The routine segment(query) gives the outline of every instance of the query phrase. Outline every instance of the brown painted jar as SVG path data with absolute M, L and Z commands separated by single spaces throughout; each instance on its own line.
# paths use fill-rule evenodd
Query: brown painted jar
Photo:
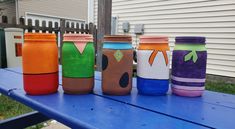
M 109 35 L 105 36 L 104 37 L 103 47 L 102 64 L 102 90 L 104 94 L 115 95 L 124 95 L 129 94 L 132 88 L 132 74 L 133 56 L 132 43 L 131 45 L 132 40 L 131 36 L 123 35 Z

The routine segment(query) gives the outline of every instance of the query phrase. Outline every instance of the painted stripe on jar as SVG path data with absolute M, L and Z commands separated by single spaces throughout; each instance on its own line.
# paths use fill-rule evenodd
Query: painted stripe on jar
M 118 49 L 123 50 L 128 49 L 132 49 L 132 45 L 128 43 L 120 43 L 122 42 L 118 43 L 106 42 L 104 43 L 103 44 L 103 48 L 106 49 Z
M 172 79 L 176 81 L 187 82 L 196 82 L 201 83 L 199 82 L 204 83 L 206 79 L 205 78 L 203 79 L 190 78 L 186 78 L 178 77 L 172 75 L 171 78 Z
M 186 86 L 176 85 L 172 84 L 172 88 L 174 88 L 184 90 L 203 90 L 206 88 L 204 87 L 194 87 Z
M 200 81 L 200 83 L 194 82 L 181 82 L 173 80 L 171 80 L 171 83 L 177 85 L 186 85 L 192 87 L 203 87 L 205 84 L 205 82 L 201 83 Z

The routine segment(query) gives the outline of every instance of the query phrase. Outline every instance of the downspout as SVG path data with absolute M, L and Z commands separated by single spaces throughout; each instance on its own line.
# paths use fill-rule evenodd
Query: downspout
M 16 13 L 16 23 L 19 24 L 19 11 L 18 4 L 18 0 L 15 0 Z

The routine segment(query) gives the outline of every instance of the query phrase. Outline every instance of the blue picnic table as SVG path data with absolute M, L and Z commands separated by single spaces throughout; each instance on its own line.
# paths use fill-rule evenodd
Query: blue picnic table
M 95 84 L 94 93 L 85 95 L 72 95 L 64 94 L 61 85 L 61 71 L 60 74 L 60 85 L 57 93 L 46 95 L 36 96 L 26 95 L 23 89 L 22 72 L 22 68 L 8 68 L 6 69 L 0 69 L 0 91 L 1 93 L 30 107 L 37 111 L 35 117 L 39 115 L 42 119 L 46 117 L 49 119 L 54 119 L 74 129 L 97 129 L 95 128 L 104 129 L 205 129 L 209 128 L 228 129 L 235 129 L 235 96 L 227 94 L 214 92 L 210 91 L 206 91 L 202 97 L 193 98 L 189 98 L 172 95 L 160 96 L 147 96 L 139 95 L 136 88 L 136 81 L 133 77 L 133 88 L 131 94 L 126 96 L 111 96 L 102 94 L 101 87 L 101 72 L 95 72 Z M 12 125 L 18 122 L 11 122 L 12 121 L 16 121 L 21 118 L 25 118 L 25 115 L 24 116 L 4 121 L 0 121 L 0 128 L 7 127 L 3 125 Z M 33 120 L 32 114 L 26 115 L 29 119 Z

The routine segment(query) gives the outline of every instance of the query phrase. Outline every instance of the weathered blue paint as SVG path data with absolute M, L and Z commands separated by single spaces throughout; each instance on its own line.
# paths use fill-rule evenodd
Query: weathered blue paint
M 124 128 L 143 128 L 147 129 L 156 128 L 164 128 L 168 129 L 187 128 L 193 129 L 202 128 L 216 128 L 227 129 L 234 128 L 235 124 L 233 121 L 235 118 L 235 96 L 227 94 L 206 91 L 202 97 L 192 98 L 181 97 L 172 95 L 162 96 L 147 96 L 139 95 L 135 87 L 130 95 L 124 96 L 111 96 L 103 95 L 101 91 L 101 82 L 100 80 L 101 76 L 99 72 L 96 72 L 95 90 L 94 94 L 84 95 L 67 95 L 63 93 L 60 86 L 59 92 L 50 95 L 36 96 L 25 95 L 23 90 L 22 77 L 20 70 L 11 69 L 5 70 L 0 69 L 0 92 L 16 100 L 29 106 L 47 116 L 53 119 L 55 119 L 73 128 L 100 128 L 104 129 L 109 128 Z M 136 87 L 136 78 L 132 84 Z

